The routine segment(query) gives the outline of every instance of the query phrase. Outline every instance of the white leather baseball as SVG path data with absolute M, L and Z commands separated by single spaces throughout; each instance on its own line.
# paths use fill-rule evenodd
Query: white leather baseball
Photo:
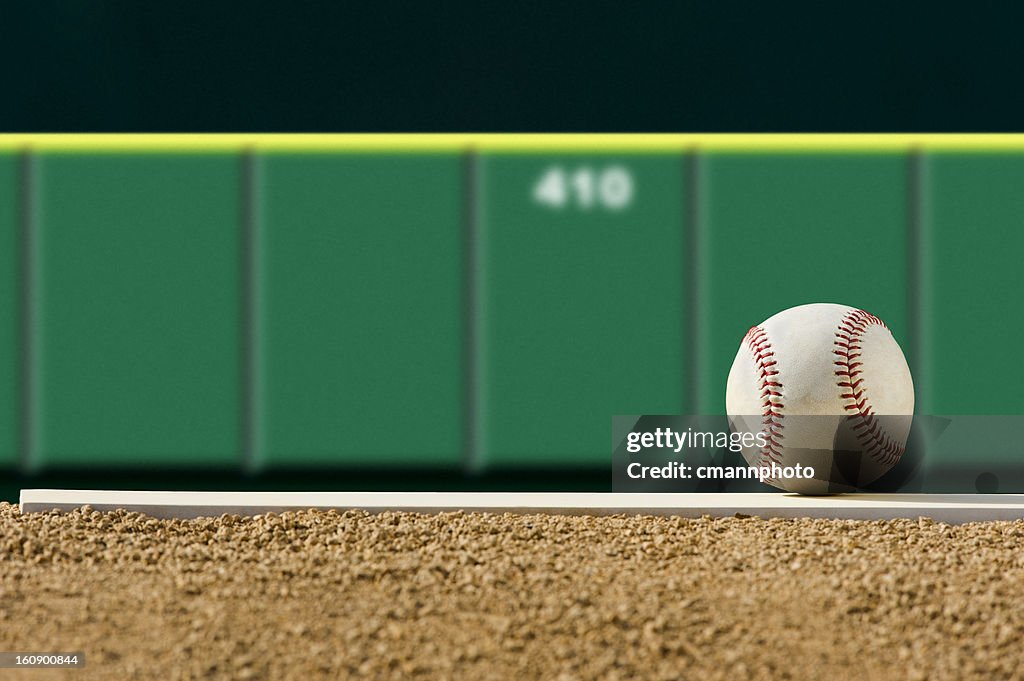
M 852 490 L 875 479 L 896 464 L 904 450 L 914 406 L 913 382 L 905 357 L 886 324 L 868 312 L 839 304 L 817 303 L 786 309 L 751 329 L 744 338 L 732 366 L 727 382 L 726 407 L 733 430 L 762 433 L 767 446 L 744 447 L 743 456 L 751 466 L 819 465 L 833 470 L 815 470 L 814 479 L 771 479 L 766 482 L 784 490 L 809 494 L 823 494 Z M 840 467 L 849 470 L 853 456 L 854 474 L 837 474 Z M 837 463 L 836 452 L 841 449 L 842 460 Z

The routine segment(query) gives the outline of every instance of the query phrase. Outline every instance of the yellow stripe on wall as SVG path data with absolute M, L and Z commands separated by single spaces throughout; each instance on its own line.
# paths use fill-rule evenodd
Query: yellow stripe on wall
M 183 152 L 192 153 L 255 150 L 270 152 L 364 151 L 423 152 L 468 150 L 514 152 L 557 151 L 623 151 L 667 153 L 696 148 L 712 151 L 820 152 L 824 151 L 861 152 L 925 150 L 930 151 L 979 151 L 992 152 L 1024 150 L 1024 134 L 619 134 L 510 134 L 488 133 L 422 134 L 133 134 L 0 134 L 0 149 L 81 152 Z

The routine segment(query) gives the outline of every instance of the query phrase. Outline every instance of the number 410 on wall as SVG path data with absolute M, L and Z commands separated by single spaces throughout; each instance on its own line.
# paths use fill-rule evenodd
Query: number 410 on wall
M 551 166 L 545 170 L 533 186 L 532 195 L 534 202 L 555 210 L 574 208 L 586 211 L 596 209 L 620 211 L 629 207 L 634 197 L 634 180 L 629 170 L 621 166 L 610 166 L 597 170 L 586 166 L 570 171 L 560 166 Z

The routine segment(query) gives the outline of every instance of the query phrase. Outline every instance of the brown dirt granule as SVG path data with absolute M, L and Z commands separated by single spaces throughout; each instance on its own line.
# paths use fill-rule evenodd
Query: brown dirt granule
M 889 522 L 584 516 L 306 512 L 184 521 L 157 520 L 124 511 L 21 514 L 15 506 L 0 502 L 0 651 L 85 651 L 88 666 L 81 670 L 0 670 L 0 679 L 314 679 L 791 679 L 1024 679 L 1024 521 L 949 525 L 923 520 Z

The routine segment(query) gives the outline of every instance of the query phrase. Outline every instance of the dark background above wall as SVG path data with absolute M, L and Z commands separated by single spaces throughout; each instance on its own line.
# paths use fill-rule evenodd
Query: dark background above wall
M 1024 89 L 1020 85 L 1024 45 L 1018 38 L 1021 9 L 960 8 L 879 3 L 844 7 L 805 2 L 789 4 L 666 2 L 549 3 L 271 2 L 140 3 L 118 0 L 75 3 L 40 0 L 0 8 L 2 76 L 0 129 L 10 131 L 659 131 L 1014 131 L 1024 119 Z

